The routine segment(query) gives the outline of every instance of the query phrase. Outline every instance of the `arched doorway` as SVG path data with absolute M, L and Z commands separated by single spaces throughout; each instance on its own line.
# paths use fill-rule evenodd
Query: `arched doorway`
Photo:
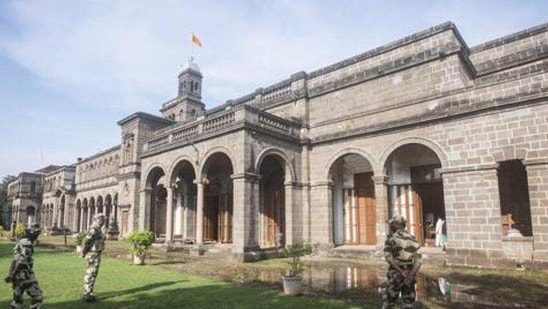
M 30 226 L 31 225 L 35 222 L 36 208 L 33 206 L 27 206 L 26 209 L 27 220 L 27 224 Z
M 388 195 L 389 215 L 400 214 L 407 218 L 409 232 L 414 235 L 421 244 L 432 245 L 434 237 L 434 224 L 439 217 L 445 220 L 445 208 L 443 194 L 443 185 L 440 173 L 441 163 L 435 152 L 426 146 L 416 143 L 411 143 L 399 147 L 392 152 L 385 163 L 385 171 L 388 178 Z
M 102 214 L 106 215 L 105 214 L 103 211 L 103 200 L 102 196 L 99 196 L 97 199 L 97 203 L 96 210 L 97 214 Z
M 105 208 L 105 217 L 107 226 L 110 228 L 111 224 L 111 220 L 113 219 L 112 214 L 112 198 L 110 194 L 107 194 L 105 198 L 104 206 Z
M 196 223 L 196 214 L 197 192 L 196 185 L 194 182 L 196 174 L 191 163 L 185 160 L 176 163 L 171 181 L 174 190 L 173 193 L 173 239 L 179 240 L 196 239 L 195 227 Z
M 375 245 L 377 241 L 376 230 L 376 212 L 375 191 L 374 184 L 372 179 L 373 175 L 372 166 L 369 161 L 362 156 L 357 154 L 347 154 L 335 160 L 330 169 L 330 178 L 333 182 L 333 237 L 335 245 Z
M 88 208 L 89 208 L 88 212 L 87 225 L 86 229 L 91 226 L 93 222 L 93 218 L 96 213 L 96 201 L 94 197 L 91 197 L 89 201 L 89 203 Z
M 233 203 L 233 185 L 230 177 L 233 173 L 232 165 L 228 156 L 222 153 L 216 153 L 208 158 L 204 168 L 207 180 L 205 188 L 203 231 L 203 239 L 206 241 L 216 241 L 222 243 L 232 243 L 232 225 Z
M 149 224 L 150 230 L 154 232 L 157 238 L 164 238 L 166 231 L 166 218 L 167 196 L 165 173 L 161 168 L 157 167 L 152 169 L 147 178 L 147 189 L 150 189 L 150 209 Z
M 284 247 L 285 243 L 285 188 L 284 184 L 285 180 L 285 172 L 283 159 L 276 155 L 268 155 L 261 163 L 259 172 L 262 177 L 261 186 L 261 202 L 260 206 L 261 222 L 261 230 L 260 247 Z

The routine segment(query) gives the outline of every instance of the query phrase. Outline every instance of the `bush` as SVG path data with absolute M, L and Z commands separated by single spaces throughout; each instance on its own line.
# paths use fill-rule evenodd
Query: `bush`
M 23 237 L 26 233 L 26 229 L 24 224 L 18 222 L 15 228 L 15 234 L 17 239 L 19 239 Z
M 75 242 L 77 246 L 82 246 L 84 238 L 85 238 L 85 234 L 81 232 L 73 235 Z
M 286 257 L 292 257 L 291 263 L 291 267 L 288 273 L 288 277 L 296 277 L 304 270 L 304 266 L 300 260 L 300 257 L 306 255 L 310 254 L 312 251 L 312 247 L 308 244 L 301 242 L 297 242 L 286 246 L 284 249 Z
M 129 243 L 129 246 L 132 253 L 137 256 L 140 256 L 146 253 L 150 246 L 154 243 L 155 239 L 155 234 L 150 231 L 134 231 L 127 236 L 125 240 Z

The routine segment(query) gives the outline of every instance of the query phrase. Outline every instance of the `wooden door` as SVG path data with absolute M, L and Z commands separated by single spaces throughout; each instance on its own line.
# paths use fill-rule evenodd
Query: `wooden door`
M 219 241 L 223 243 L 232 243 L 232 195 L 231 195 L 225 193 L 220 195 L 219 200 L 219 210 L 218 214 L 219 230 L 220 235 L 219 236 Z
M 203 229 L 203 234 L 204 240 L 218 240 L 218 226 L 217 222 L 218 218 L 219 195 L 211 195 L 207 197 L 207 203 L 205 208 L 204 206 Z
M 375 199 L 374 184 L 372 180 L 373 173 L 371 172 L 354 174 L 355 196 L 357 213 L 357 220 L 358 244 L 371 245 L 376 244 L 376 210 Z
M 424 244 L 423 240 L 424 240 L 422 224 L 422 201 L 416 187 L 410 184 L 402 184 L 398 185 L 391 185 L 389 191 L 392 210 L 396 212 L 391 215 L 400 214 L 406 218 L 407 224 L 407 230 L 413 235 L 414 235 L 419 243 Z
M 276 245 L 276 238 L 279 233 L 284 233 L 285 205 L 285 195 L 284 190 L 270 187 L 265 189 L 264 199 L 263 224 L 264 225 L 263 242 L 266 247 L 272 247 Z

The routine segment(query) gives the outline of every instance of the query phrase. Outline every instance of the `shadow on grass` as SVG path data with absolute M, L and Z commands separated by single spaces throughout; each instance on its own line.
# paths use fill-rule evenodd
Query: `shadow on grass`
M 158 260 L 153 260 L 146 264 L 153 265 L 169 265 L 184 264 L 188 262 L 184 259 L 176 259 L 174 260 L 164 260 L 166 261 Z
M 144 285 L 138 288 L 98 295 L 99 301 L 92 303 L 86 303 L 78 299 L 57 303 L 52 303 L 45 301 L 44 307 L 59 309 L 92 308 L 100 309 L 149 308 L 159 308 L 230 309 L 234 308 L 245 309 L 260 308 L 264 309 L 275 308 L 300 309 L 311 308 L 326 309 L 331 308 L 335 309 L 352 308 L 379 308 L 380 303 L 375 301 L 364 307 L 337 302 L 331 300 L 306 297 L 290 297 L 283 295 L 278 291 L 234 285 L 220 284 L 214 284 L 206 286 L 182 288 L 164 288 L 178 282 L 166 282 L 160 284 Z M 9 302 L 0 302 L 0 308 L 8 308 Z M 153 289 L 165 287 L 159 291 Z M 28 297 L 24 301 L 28 304 Z
M 135 288 L 125 290 L 109 292 L 98 296 L 100 301 L 103 301 L 108 299 L 131 294 L 143 292 L 152 290 L 158 288 L 176 284 L 182 282 L 186 282 L 189 280 L 180 280 L 178 281 L 174 281 L 162 282 L 150 284 Z

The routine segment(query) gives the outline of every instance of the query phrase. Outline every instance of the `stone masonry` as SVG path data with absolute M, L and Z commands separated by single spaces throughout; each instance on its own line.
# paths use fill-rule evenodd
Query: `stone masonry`
M 408 220 L 408 227 L 424 245 L 431 245 L 429 231 L 430 215 L 446 219 L 448 263 L 458 265 L 512 266 L 528 263 L 548 264 L 548 23 L 469 48 L 453 23 L 447 22 L 312 72 L 298 72 L 284 80 L 207 110 L 201 101 L 202 75 L 192 58 L 179 76 L 178 96 L 161 106 L 162 117 L 138 112 L 121 120 L 121 144 L 75 163 L 74 191 L 62 191 L 71 201 L 66 205 L 73 231 L 81 230 L 94 212 L 102 211 L 108 196 L 111 214 L 120 229 L 122 237 L 133 230 L 152 229 L 159 239 L 169 245 L 192 243 L 200 250 L 207 244 L 229 246 L 237 259 L 252 260 L 267 256 L 285 244 L 301 241 L 312 243 L 317 251 L 332 252 L 334 248 L 362 247 L 377 250 L 383 245 L 386 233 L 386 220 L 395 213 L 402 213 Z M 521 192 L 506 192 L 516 180 L 503 177 L 505 165 L 525 170 Z M 517 234 L 508 234 L 509 229 L 519 230 Z

